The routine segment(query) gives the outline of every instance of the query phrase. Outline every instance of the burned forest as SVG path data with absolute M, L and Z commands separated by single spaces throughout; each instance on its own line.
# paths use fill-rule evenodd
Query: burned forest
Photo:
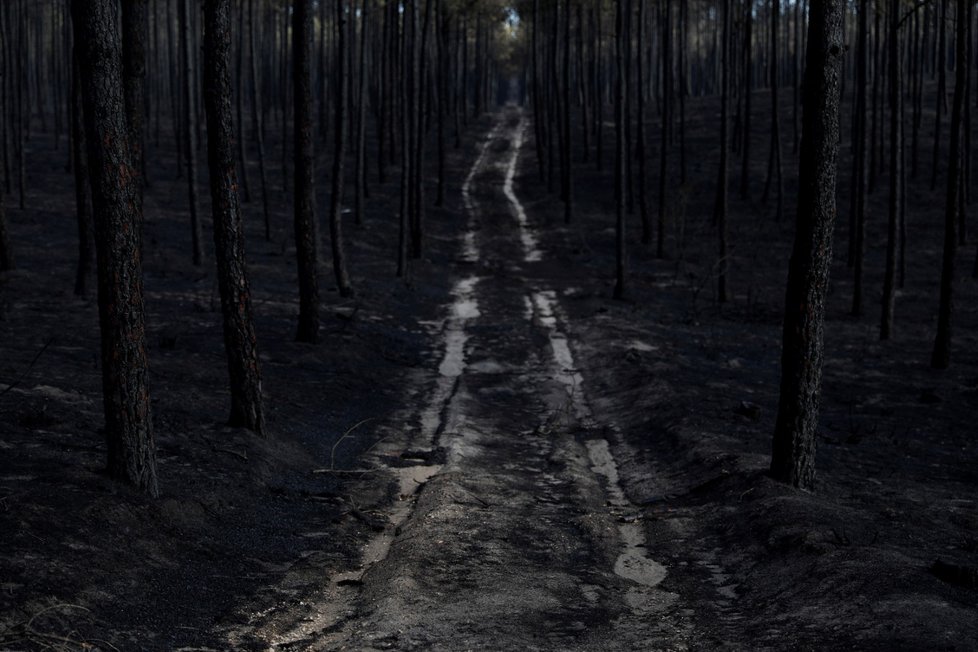
M 978 73 L 977 0 L 0 0 L 0 651 L 220 650 L 978 650 L 978 180 L 974 176 Z

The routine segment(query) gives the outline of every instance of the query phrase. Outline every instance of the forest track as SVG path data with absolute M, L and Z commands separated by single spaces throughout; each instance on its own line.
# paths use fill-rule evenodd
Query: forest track
M 469 215 L 456 282 L 441 332 L 443 351 L 437 370 L 417 379 L 428 387 L 419 413 L 404 416 L 404 423 L 419 422 L 421 427 L 384 442 L 373 455 L 377 464 L 399 460 L 387 465 L 398 483 L 398 501 L 387 515 L 387 526 L 365 549 L 362 569 L 329 578 L 320 615 L 274 641 L 280 649 L 544 649 L 577 650 L 686 649 L 688 615 L 676 594 L 657 588 L 667 570 L 653 558 L 638 513 L 618 483 L 617 464 L 605 434 L 609 430 L 593 420 L 562 320 L 557 288 L 543 275 L 534 275 L 535 263 L 542 260 L 530 219 L 512 187 L 526 123 L 519 109 L 511 108 L 498 116 L 463 187 L 463 203 Z M 407 456 L 418 465 L 401 466 Z

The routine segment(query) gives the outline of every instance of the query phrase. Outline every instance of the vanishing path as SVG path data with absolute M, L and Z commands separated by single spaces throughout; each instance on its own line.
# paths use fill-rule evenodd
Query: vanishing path
M 444 347 L 436 375 L 419 397 L 418 411 L 403 422 L 420 424 L 405 440 L 386 442 L 376 459 L 389 460 L 408 449 L 415 465 L 395 469 L 401 497 L 387 527 L 364 552 L 364 570 L 329 579 L 331 583 L 356 587 L 326 597 L 343 604 L 342 612 L 323 604 L 325 615 L 280 642 L 303 640 L 302 649 L 493 649 L 594 650 L 683 649 L 687 630 L 676 595 L 656 588 L 666 574 L 622 490 L 603 425 L 592 421 L 587 400 L 587 380 L 575 367 L 572 344 L 565 335 L 558 289 L 533 276 L 541 257 L 531 224 L 512 186 L 526 125 L 521 113 L 513 107 L 498 118 L 462 190 L 469 223 L 451 306 L 447 306 L 442 333 Z

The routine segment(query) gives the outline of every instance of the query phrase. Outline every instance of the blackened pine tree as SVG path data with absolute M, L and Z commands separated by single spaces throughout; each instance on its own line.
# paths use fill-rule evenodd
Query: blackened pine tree
M 101 333 L 101 357 L 109 475 L 153 496 L 159 495 L 149 393 L 146 384 L 147 362 L 144 344 L 145 335 L 141 260 L 137 231 L 140 220 L 136 198 L 138 178 L 131 168 L 121 65 L 121 40 L 116 19 L 117 3 L 113 0 L 72 0 L 74 40 L 81 45 L 78 55 L 79 75 L 85 107 L 85 124 L 92 192 L 95 238 L 97 254 L 99 318 Z
M 353 293 L 346 264 L 344 242 L 342 232 L 342 218 L 341 211 L 344 183 L 346 145 L 348 141 L 348 112 L 350 81 L 349 53 L 347 51 L 347 20 L 353 20 L 352 16 L 347 15 L 347 0 L 337 0 L 336 6 L 337 28 L 337 53 L 336 60 L 337 90 L 335 108 L 334 147 L 332 173 L 332 187 L 329 220 L 329 225 L 334 273 L 340 295 L 349 298 Z M 356 44 L 350 43 L 351 49 Z
M 637 41 L 639 45 L 639 53 L 636 64 L 636 141 L 635 151 L 638 162 L 638 173 L 640 181 L 636 190 L 638 195 L 640 216 L 642 228 L 641 242 L 644 246 L 652 243 L 652 224 L 646 188 L 647 170 L 647 156 L 645 126 L 646 117 L 645 112 L 645 94 L 644 84 L 646 75 L 644 69 L 645 57 L 643 56 L 644 30 L 646 22 L 646 0 L 638 0 L 638 16 Z M 659 196 L 659 206 L 661 210 L 662 202 L 663 188 L 660 175 Z M 667 118 L 665 108 L 662 113 L 663 125 Z M 664 141 L 661 146 L 664 153 Z
M 778 59 L 780 55 L 778 40 L 778 32 L 780 24 L 780 0 L 771 0 L 771 16 L 770 39 L 771 43 L 770 62 L 771 110 L 771 124 L 769 158 L 767 176 L 763 196 L 764 203 L 768 201 L 772 183 L 776 181 L 776 220 L 780 221 L 783 215 L 783 175 L 781 134 L 779 112 L 779 72 Z
M 301 342 L 314 343 L 318 341 L 319 329 L 319 298 L 317 268 L 317 247 L 314 224 L 314 173 L 315 167 L 313 143 L 311 79 L 310 74 L 310 56 L 312 33 L 312 20 L 310 0 L 296 0 L 293 9 L 293 33 L 294 151 L 294 227 L 300 300 L 300 308 L 296 339 Z
M 235 160 L 234 127 L 232 123 L 231 90 L 231 0 L 207 0 L 204 9 L 204 95 L 206 115 L 212 215 L 219 288 L 221 299 L 224 339 L 229 374 L 231 401 L 229 425 L 262 433 L 264 426 L 261 389 L 261 374 L 244 247 L 244 241 Z
M 623 2 L 616 2 L 615 77 L 614 91 L 615 107 L 615 129 L 616 137 L 614 174 L 616 214 L 616 281 L 613 292 L 614 299 L 624 299 L 626 284 L 626 244 L 625 221 L 626 184 L 625 180 L 626 170 L 626 147 L 624 130 L 625 124 L 625 97 L 627 93 L 625 71 L 626 67 L 624 37 L 626 20 L 625 15 L 626 9 Z
M 805 489 L 813 489 L 815 474 L 815 435 L 818 418 L 823 355 L 823 324 L 830 265 L 833 227 L 836 214 L 836 193 L 841 77 L 844 52 L 843 28 L 845 0 L 823 0 L 810 5 L 807 59 L 803 99 L 804 106 L 799 168 L 799 190 L 795 239 L 789 267 L 785 306 L 779 406 L 773 442 L 771 473 L 777 480 Z
M 953 305 L 953 286 L 956 248 L 958 244 L 956 231 L 959 196 L 959 180 L 961 173 L 961 136 L 962 116 L 964 109 L 966 76 L 969 66 L 965 64 L 967 60 L 967 0 L 957 0 L 955 81 L 950 128 L 950 152 L 948 162 L 947 187 L 945 205 L 945 228 L 937 332 L 931 362 L 932 368 L 945 369 L 950 365 L 951 341 L 951 321 Z
M 86 147 L 84 116 L 84 108 L 78 67 L 81 45 L 76 41 L 74 45 L 73 68 L 71 95 L 71 137 L 76 206 L 76 218 L 78 230 L 78 259 L 76 270 L 74 293 L 78 296 L 86 295 L 93 256 L 92 229 L 91 188 Z
M 721 304 L 728 300 L 727 286 L 728 276 L 728 229 L 727 225 L 729 184 L 728 179 L 728 152 L 729 148 L 728 127 L 729 120 L 728 113 L 730 82 L 730 33 L 731 29 L 730 0 L 723 0 L 723 25 L 722 42 L 721 91 L 720 159 L 713 218 L 717 227 L 718 237 L 717 299 Z
M 188 197 L 190 215 L 192 246 L 192 260 L 194 265 L 202 266 L 204 255 L 203 247 L 202 228 L 198 210 L 197 169 L 197 152 L 198 136 L 196 120 L 196 93 L 193 44 L 194 36 L 192 16 L 190 12 L 190 0 L 179 0 L 181 25 L 180 41 L 182 45 L 184 69 L 183 82 L 184 86 L 183 111 L 184 115 L 183 144 L 187 167 Z
M 851 239 L 851 249 L 853 265 L 853 291 L 851 309 L 851 314 L 857 317 L 862 314 L 863 274 L 865 243 L 865 216 L 867 124 L 868 48 L 868 22 L 869 0 L 860 0 L 859 5 L 857 46 L 856 99 L 854 122 L 854 131 L 853 184 L 850 223 L 852 228 Z
M 898 38 L 900 23 L 899 0 L 890 0 L 889 13 L 888 58 L 889 56 L 888 88 L 890 115 L 890 132 L 888 208 L 886 260 L 884 270 L 883 291 L 881 305 L 880 339 L 885 341 L 891 338 L 895 307 L 897 282 L 896 278 L 899 230 L 902 190 L 902 154 L 903 146 L 901 111 L 900 56 Z

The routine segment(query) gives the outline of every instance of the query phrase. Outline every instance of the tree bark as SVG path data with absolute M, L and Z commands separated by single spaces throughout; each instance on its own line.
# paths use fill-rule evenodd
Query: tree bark
M 311 86 L 310 65 L 312 29 L 311 0 L 296 0 L 292 14 L 294 34 L 293 38 L 294 146 L 294 233 L 296 248 L 300 301 L 300 308 L 296 338 L 298 342 L 314 343 L 319 340 L 319 296 L 317 270 L 317 250 L 315 222 L 315 188 L 314 181 L 315 167 L 312 119 L 313 108 Z
M 336 72 L 338 79 L 335 109 L 334 147 L 332 173 L 332 187 L 329 222 L 334 273 L 340 295 L 348 298 L 353 295 L 346 264 L 342 228 L 341 212 L 344 176 L 344 162 L 347 139 L 347 122 L 349 78 L 349 68 L 346 49 L 347 27 L 346 0 L 338 0 L 336 5 L 337 17 L 337 41 Z
M 202 228 L 198 211 L 197 164 L 198 132 L 196 122 L 196 96 L 194 80 L 195 75 L 194 66 L 192 16 L 190 12 L 190 0 L 178 0 L 180 4 L 181 31 L 180 36 L 184 59 L 184 74 L 183 78 L 184 90 L 184 124 L 183 135 L 187 169 L 188 193 L 192 242 L 192 258 L 194 266 L 201 266 L 204 258 L 202 234 Z
M 138 174 L 137 185 L 137 200 L 142 204 L 145 175 L 145 130 L 144 119 L 146 99 L 145 85 L 146 75 L 146 42 L 149 24 L 146 0 L 130 0 L 120 3 L 121 10 L 123 61 L 123 74 L 126 114 L 130 137 L 129 139 L 133 173 Z
M 857 66 L 855 118 L 854 130 L 855 149 L 853 163 L 853 193 L 851 222 L 853 226 L 852 240 L 853 268 L 853 290 L 851 314 L 857 317 L 862 314 L 863 268 L 865 245 L 865 213 L 867 122 L 866 115 L 867 104 L 866 91 L 868 80 L 868 22 L 869 0 L 860 0 L 859 6 L 857 48 Z
M 366 194 L 366 166 L 365 162 L 366 90 L 367 67 L 366 62 L 366 42 L 368 34 L 368 18 L 370 7 L 369 0 L 362 0 L 360 15 L 359 58 L 357 81 L 357 104 L 359 116 L 356 122 L 355 147 L 355 163 L 354 216 L 356 224 L 363 224 Z
M 843 30 L 844 0 L 823 0 L 811 3 L 806 72 L 803 101 L 804 107 L 799 167 L 799 191 L 795 240 L 789 268 L 785 305 L 779 405 L 773 442 L 771 473 L 776 480 L 805 489 L 813 489 L 815 474 L 815 437 L 818 420 L 823 354 L 823 322 L 831 259 L 832 236 L 836 209 L 835 198 L 838 154 L 840 89 L 844 51 Z
M 627 149 L 624 130 L 626 117 L 625 112 L 625 96 L 627 92 L 625 70 L 625 11 L 624 2 L 615 2 L 616 12 L 615 66 L 616 67 L 615 86 L 615 130 L 616 134 L 615 157 L 615 193 L 616 215 L 616 281 L 613 293 L 614 299 L 623 299 L 625 294 L 626 252 L 625 217 L 626 169 L 625 159 Z
M 899 0 L 890 0 L 889 17 L 890 24 L 888 36 L 889 68 L 888 82 L 890 115 L 890 137 L 889 168 L 890 178 L 888 200 L 887 245 L 883 287 L 880 329 L 880 340 L 888 340 L 891 336 L 895 305 L 898 232 L 900 217 L 902 144 L 902 131 L 900 105 L 901 100 L 900 87 L 900 64 L 898 39 L 899 21 Z
M 771 0 L 771 48 L 769 65 L 770 69 L 771 99 L 771 133 L 768 170 L 762 201 L 767 202 L 769 197 L 772 183 L 776 178 L 777 199 L 775 217 L 777 221 L 781 221 L 783 214 L 783 180 L 782 151 L 778 96 L 779 94 L 778 33 L 780 17 L 780 0 Z
M 967 0 L 957 0 L 955 80 L 950 129 L 950 145 L 945 206 L 945 229 L 937 331 L 930 365 L 936 369 L 945 369 L 950 365 L 951 342 L 951 322 L 953 306 L 953 286 L 956 248 L 958 244 L 956 231 L 958 216 L 959 187 L 961 171 L 961 130 L 965 99 L 966 74 L 969 68 L 966 55 L 967 47 Z
M 264 146 L 264 114 L 261 101 L 261 89 L 259 85 L 258 66 L 258 59 L 256 37 L 257 23 L 254 9 L 257 0 L 249 0 L 249 45 L 251 64 L 251 97 L 252 127 L 254 131 L 258 159 L 263 211 L 263 217 L 266 241 L 270 241 L 270 216 Z
M 727 302 L 727 282 L 728 254 L 727 231 L 728 193 L 728 122 L 729 86 L 730 68 L 729 63 L 731 20 L 730 13 L 730 0 L 723 0 L 723 18 L 721 84 L 720 157 L 716 196 L 714 207 L 714 219 L 718 232 L 717 298 L 720 303 Z
M 233 427 L 243 427 L 261 434 L 264 428 L 260 363 L 253 320 L 235 163 L 234 128 L 232 121 L 231 92 L 231 0 L 207 0 L 205 5 L 204 78 L 210 181 L 215 250 L 222 310 L 224 342 L 228 365 L 231 402 L 228 424 Z
M 98 275 L 99 316 L 101 335 L 101 357 L 109 475 L 155 497 L 159 494 L 149 392 L 146 384 L 147 362 L 144 344 L 145 334 L 141 258 L 138 239 L 139 209 L 136 199 L 138 178 L 131 167 L 121 65 L 121 40 L 116 21 L 116 4 L 114 0 L 72 0 L 75 41 L 80 44 L 79 71 L 85 107 L 85 129 L 91 179 Z
M 78 260 L 76 271 L 74 293 L 78 296 L 86 295 L 93 257 L 93 220 L 91 204 L 91 190 L 85 133 L 84 112 L 79 66 L 78 62 L 82 56 L 81 45 L 76 41 L 74 45 L 72 87 L 72 115 L 71 134 L 76 205 L 76 218 L 78 229 Z

